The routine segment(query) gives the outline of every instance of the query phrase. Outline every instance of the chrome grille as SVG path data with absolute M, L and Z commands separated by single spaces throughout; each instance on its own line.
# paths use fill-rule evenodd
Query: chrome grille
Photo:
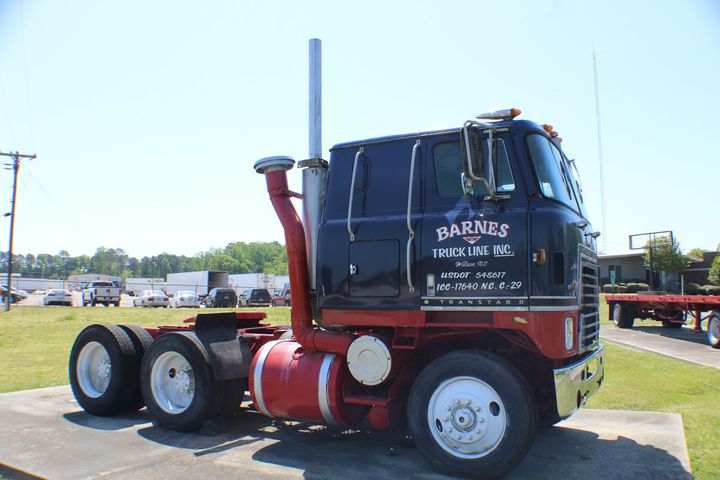
M 598 344 L 599 340 L 600 319 L 599 310 L 599 273 L 596 252 L 580 244 L 579 249 L 579 281 L 580 309 L 578 335 L 578 354 L 595 348 Z

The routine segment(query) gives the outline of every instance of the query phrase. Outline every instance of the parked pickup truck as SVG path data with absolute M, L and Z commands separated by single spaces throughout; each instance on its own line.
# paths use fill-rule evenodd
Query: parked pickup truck
M 96 281 L 89 284 L 82 294 L 82 306 L 90 305 L 103 304 L 107 306 L 112 305 L 118 307 L 120 303 L 120 288 L 115 286 L 112 282 L 106 281 Z

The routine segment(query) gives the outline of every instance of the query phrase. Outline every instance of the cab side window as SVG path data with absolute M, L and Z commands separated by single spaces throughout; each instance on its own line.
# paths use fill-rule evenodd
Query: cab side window
M 436 144 L 433 148 L 433 161 L 438 195 L 443 198 L 458 198 L 464 195 L 461 184 L 461 175 L 463 171 L 463 158 L 460 140 Z M 511 192 L 515 190 L 515 185 L 504 141 L 500 139 L 493 140 L 494 148 L 493 166 L 496 192 Z M 475 182 L 473 195 L 480 196 L 488 194 L 487 186 L 479 182 Z M 488 152 L 488 146 L 487 141 L 482 141 L 483 158 L 487 158 Z M 486 176 L 484 171 L 485 165 L 481 165 L 478 174 Z

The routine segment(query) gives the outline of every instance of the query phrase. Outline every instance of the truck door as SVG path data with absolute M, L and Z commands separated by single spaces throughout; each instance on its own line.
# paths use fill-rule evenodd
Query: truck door
M 333 149 L 331 159 L 325 207 L 318 235 L 318 295 L 320 308 L 395 309 L 417 308 L 419 301 L 419 289 L 409 287 L 407 272 L 407 249 L 409 233 L 407 217 L 408 192 L 412 154 L 416 138 L 401 138 L 383 142 L 374 142 Z M 411 221 L 415 228 L 419 226 L 421 194 L 420 184 L 422 160 L 418 147 L 412 185 Z M 417 242 L 410 242 L 411 265 L 417 264 Z
M 422 222 L 422 291 L 421 308 L 425 310 L 483 310 L 526 309 L 528 302 L 528 269 L 527 198 L 518 171 L 518 163 L 508 131 L 495 131 L 494 136 L 494 173 L 496 198 L 491 200 L 487 187 L 476 182 L 472 195 L 465 195 L 461 180 L 463 173 L 463 158 L 459 133 L 436 138 L 427 146 L 424 170 L 424 214 Z M 487 140 L 481 142 L 487 153 Z

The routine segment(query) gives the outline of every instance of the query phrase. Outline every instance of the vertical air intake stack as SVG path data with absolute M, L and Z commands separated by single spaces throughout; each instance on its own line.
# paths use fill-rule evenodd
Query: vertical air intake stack
M 328 167 L 327 161 L 322 159 L 322 79 L 321 40 L 312 38 L 309 42 L 309 159 L 298 162 L 298 167 L 303 169 L 302 175 L 303 199 L 303 220 L 307 251 L 308 277 L 309 287 L 312 292 L 316 290 L 317 235 L 327 183 Z

